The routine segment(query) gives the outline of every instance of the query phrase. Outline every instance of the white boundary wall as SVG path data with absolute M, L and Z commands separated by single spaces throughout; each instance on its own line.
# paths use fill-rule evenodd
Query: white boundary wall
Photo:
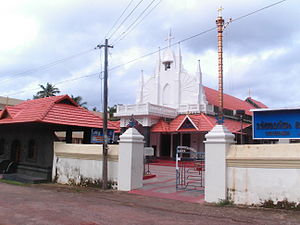
M 300 144 L 244 145 L 234 145 L 232 136 L 224 126 L 220 125 L 216 125 L 205 137 L 206 156 L 205 163 L 206 170 L 205 179 L 205 201 L 215 203 L 225 199 L 231 200 L 236 204 L 245 204 L 250 205 L 255 204 L 260 205 L 267 201 L 272 200 L 275 204 L 279 201 L 285 200 L 291 202 L 300 203 Z
M 68 144 L 61 142 L 54 142 L 54 155 L 52 176 L 52 180 L 58 183 L 65 184 L 75 184 L 77 185 L 84 184 L 85 181 L 89 180 L 89 182 L 97 182 L 102 180 L 102 145 L 88 144 Z M 118 159 L 119 145 L 109 145 L 108 158 L 108 180 L 117 183 Z
M 88 144 L 68 144 L 60 142 L 54 142 L 54 152 L 52 176 L 52 181 L 63 184 L 84 185 L 93 183 L 94 184 L 99 184 L 102 180 L 102 166 L 103 164 L 102 145 Z M 143 162 L 144 146 L 143 136 L 134 128 L 129 128 L 125 133 L 120 136 L 120 145 L 108 145 L 108 180 L 112 182 L 113 186 L 118 185 L 118 190 L 127 191 L 142 187 L 143 175 L 143 170 L 144 166 Z
M 274 144 L 272 145 L 233 145 L 231 146 L 227 155 L 227 183 L 228 197 L 237 204 L 260 204 L 271 199 L 275 203 L 278 201 L 286 200 L 290 202 L 300 203 L 300 144 Z

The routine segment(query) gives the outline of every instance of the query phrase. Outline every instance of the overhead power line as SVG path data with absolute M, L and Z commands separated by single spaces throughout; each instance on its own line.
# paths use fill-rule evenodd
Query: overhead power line
M 113 45 L 125 36 L 126 34 L 137 22 L 146 12 L 150 7 L 156 0 L 152 0 L 145 8 L 132 23 L 127 27 L 125 31 L 120 34 L 117 38 L 116 37 L 114 42 L 113 40 Z
M 123 20 L 115 30 L 109 37 L 108 39 L 111 39 L 113 36 L 120 28 L 133 13 L 144 0 L 140 0 L 131 11 Z
M 121 14 L 115 22 L 111 28 L 108 32 L 105 37 L 107 37 L 109 34 L 114 28 L 125 13 L 134 0 L 131 0 L 127 6 L 125 8 Z
M 72 55 L 65 58 L 59 59 L 43 65 L 35 67 L 31 69 L 23 71 L 24 72 L 20 72 L 13 74 L 8 75 L 12 78 L 8 79 L 5 79 L 1 81 L 1 84 L 15 80 L 22 77 L 27 74 L 42 70 L 46 70 L 47 69 L 55 66 L 58 64 L 62 63 L 66 61 L 74 58 L 88 53 L 96 49 L 92 48 Z
M 114 66 L 113 67 L 108 70 L 110 71 L 115 70 L 126 65 L 157 53 L 162 50 L 163 50 L 169 47 L 167 46 L 160 49 L 143 55 L 134 59 L 130 60 L 125 63 Z M 284 2 L 288 0 L 282 0 L 277 2 L 276 2 L 254 11 L 231 20 L 231 22 L 234 22 L 254 14 Z M 206 30 L 196 34 L 188 37 L 170 45 L 171 46 L 173 46 L 178 44 L 192 39 L 210 32 L 217 29 L 217 27 L 213 27 Z M 58 85 L 67 82 L 69 82 L 81 79 L 88 77 L 99 75 L 99 71 L 98 73 L 95 73 L 77 77 L 65 80 L 60 81 L 54 84 L 54 85 Z M 33 89 L 28 89 L 18 92 L 11 93 L 8 95 L 15 95 L 21 93 L 27 92 L 29 90 L 35 90 L 39 88 L 35 88 Z M 101 73 L 103 72 L 102 70 Z
M 129 31 L 126 31 L 128 32 L 124 34 L 120 39 L 116 41 L 114 45 L 119 41 L 124 39 L 125 37 L 126 36 L 145 19 L 156 7 L 160 4 L 162 0 L 160 0 L 156 5 L 152 7 L 146 15 L 145 14 L 143 18 L 142 16 L 142 19 L 135 24 Z

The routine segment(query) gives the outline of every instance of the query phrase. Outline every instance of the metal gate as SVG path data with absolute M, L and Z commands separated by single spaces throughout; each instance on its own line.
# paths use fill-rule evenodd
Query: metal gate
M 204 186 L 205 164 L 205 156 L 204 152 L 198 152 L 194 149 L 190 147 L 184 146 L 178 146 L 176 150 L 176 190 L 203 190 Z

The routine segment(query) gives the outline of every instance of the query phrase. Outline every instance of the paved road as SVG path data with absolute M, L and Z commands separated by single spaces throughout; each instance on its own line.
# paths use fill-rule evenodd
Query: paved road
M 300 217 L 299 212 L 273 210 L 253 209 L 249 209 L 229 207 L 219 207 L 193 203 L 182 202 L 174 200 L 153 198 L 114 191 L 104 191 L 92 189 L 78 188 L 71 188 L 64 186 L 52 185 L 17 186 L 8 184 L 0 183 L 0 225 L 6 225 L 19 224 L 25 225 L 29 224 L 36 225 L 57 224 L 78 225 L 93 225 L 100 224 L 125 225 L 129 224 L 138 225 L 142 224 L 149 225 L 155 224 L 168 225 L 184 224 L 185 225 L 196 224 L 215 225 L 228 224 L 232 225 L 237 224 L 254 224 L 258 225 L 267 224 L 300 224 Z

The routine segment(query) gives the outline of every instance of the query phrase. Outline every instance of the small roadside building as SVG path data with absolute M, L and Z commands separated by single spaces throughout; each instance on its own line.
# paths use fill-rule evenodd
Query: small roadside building
M 91 130 L 97 128 L 101 130 L 103 126 L 102 118 L 81 107 L 67 95 L 63 95 L 25 101 L 14 106 L 6 106 L 0 113 L 0 162 L 4 160 L 9 160 L 16 163 L 16 172 L 22 174 L 38 177 L 47 180 L 51 180 L 51 175 L 53 159 L 53 143 L 58 140 L 55 132 L 66 132 L 66 143 L 72 143 L 72 133 L 80 131 L 84 133 L 82 143 L 91 143 Z M 108 123 L 108 129 L 112 130 L 116 129 L 114 125 Z

